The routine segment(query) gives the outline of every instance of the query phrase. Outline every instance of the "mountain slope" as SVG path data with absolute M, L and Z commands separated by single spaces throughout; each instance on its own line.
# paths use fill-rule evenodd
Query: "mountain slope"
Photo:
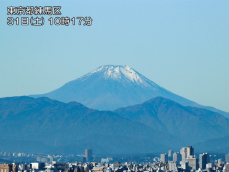
M 127 66 L 115 65 L 105 65 L 107 66 L 102 66 L 91 72 L 75 80 L 69 82 L 57 89 L 48 93 L 40 95 L 32 95 L 32 97 L 47 97 L 67 103 L 73 101 L 79 102 L 90 108 L 101 110 L 114 110 L 118 108 L 137 104 L 142 103 L 150 99 L 160 96 L 164 97 L 179 103 L 185 106 L 191 106 L 195 107 L 208 109 L 212 111 L 217 112 L 229 118 L 229 113 L 216 109 L 212 107 L 206 107 L 184 98 L 173 93 L 161 87 L 152 81 L 142 75 L 133 69 Z
M 190 143 L 194 143 L 199 142 L 210 139 L 224 137 L 228 135 L 229 131 L 229 120 L 223 116 L 217 113 L 203 109 L 192 107 L 186 107 L 168 99 L 161 97 L 157 97 L 141 104 L 136 105 L 118 109 L 114 111 L 116 113 L 125 118 L 142 123 L 154 129 L 162 131 L 168 132 L 173 135 L 180 137 Z
M 151 150 L 157 151 L 157 146 L 160 150 L 172 147 L 178 147 L 182 145 L 183 141 L 177 137 L 175 137 L 165 132 L 157 131 L 141 123 L 129 120 L 118 115 L 110 111 L 99 111 L 90 109 L 77 102 L 64 103 L 46 98 L 39 98 L 35 99 L 30 97 L 13 97 L 9 98 L 0 98 L 0 139 L 9 140 L 27 140 L 31 141 L 42 142 L 50 147 L 57 147 L 77 144 L 82 146 L 84 143 L 93 144 L 96 139 L 91 139 L 92 136 L 98 134 L 105 137 L 100 140 L 107 140 L 105 144 L 105 151 L 110 150 L 114 151 L 118 149 L 126 149 L 131 152 L 136 150 L 137 145 L 141 145 L 142 140 L 147 140 L 151 145 Z M 113 144 L 111 137 L 115 138 L 123 143 L 121 148 Z M 146 152 L 144 146 L 149 147 L 149 143 L 144 143 L 142 149 L 138 148 L 140 152 Z M 131 148 L 128 141 L 122 139 L 125 138 L 135 140 Z M 103 141 L 97 141 L 98 147 L 103 147 Z M 162 146 L 158 147 L 158 143 Z
M 229 134 L 228 136 L 221 138 L 211 139 L 198 143 L 197 143 L 194 145 L 193 145 L 197 151 L 202 152 L 211 152 L 224 153 L 228 153 L 229 151 Z
M 90 108 L 101 110 L 114 110 L 121 107 L 132 105 L 139 103 L 141 103 L 154 97 L 161 96 L 171 99 L 175 101 L 186 105 L 190 105 L 194 106 L 198 104 L 172 93 L 165 89 L 161 87 L 152 81 L 148 79 L 133 69 L 132 69 L 127 66 L 118 66 L 109 65 L 105 66 L 102 66 L 95 70 L 77 79 L 66 84 L 58 89 L 46 94 L 39 95 L 35 95 L 32 97 L 47 97 L 64 102 L 68 102 L 73 101 L 79 102 L 85 105 Z

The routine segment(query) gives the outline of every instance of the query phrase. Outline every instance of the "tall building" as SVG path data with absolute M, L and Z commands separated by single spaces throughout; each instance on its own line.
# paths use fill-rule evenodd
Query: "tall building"
M 168 162 L 168 154 L 164 153 L 166 154 L 161 154 L 161 162 Z
M 198 159 L 196 158 L 194 158 L 190 156 L 187 158 L 186 157 L 186 161 L 188 161 L 188 166 L 192 168 L 192 170 L 198 170 Z
M 225 155 L 225 159 L 226 163 L 229 163 L 229 153 Z
M 191 146 L 187 146 L 189 147 L 185 147 L 180 150 L 180 154 L 182 155 L 182 161 L 186 161 L 187 158 L 194 158 L 194 148 Z
M 168 157 L 171 157 L 173 154 L 173 150 L 169 150 L 168 155 Z
M 185 147 L 181 149 L 180 152 L 180 153 L 182 157 L 182 161 L 185 161 L 187 157 L 187 148 Z
M 93 161 L 92 153 L 92 149 L 86 149 L 85 152 L 86 161 L 90 162 Z
M 210 161 L 210 157 L 208 153 L 203 153 L 205 154 L 200 154 L 199 157 L 199 168 L 204 169 L 206 169 L 206 163 L 207 165 Z
M 193 158 L 194 156 L 194 148 L 192 146 L 188 146 L 190 147 L 187 147 L 187 156 L 188 158 L 191 157 Z
M 178 151 L 177 153 L 174 153 L 173 156 L 173 161 L 177 163 L 181 161 L 182 159 L 181 160 L 181 155 Z
M 229 172 L 229 163 L 227 163 L 224 165 L 223 172 Z

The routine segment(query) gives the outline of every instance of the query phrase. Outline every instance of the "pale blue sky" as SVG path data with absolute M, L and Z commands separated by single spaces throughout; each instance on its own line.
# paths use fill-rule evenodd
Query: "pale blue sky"
M 102 0 L 82 0 L 78 1 L 58 0 L 25 0 L 21 1 L 15 0 L 2 1 L 0 9 L 1 21 L 0 26 L 1 30 L 0 37 L 0 97 L 16 96 L 34 94 L 45 93 L 53 90 L 72 80 L 93 70 L 102 65 L 112 64 L 117 65 L 128 65 L 163 87 L 177 94 L 203 105 L 213 106 L 225 111 L 229 111 L 229 0 L 223 0 Z M 92 26 L 50 26 L 46 18 L 45 26 L 40 27 L 24 26 L 7 26 L 7 6 L 53 6 L 58 5 L 62 6 L 62 16 L 74 17 L 83 16 L 91 16 L 93 20 Z

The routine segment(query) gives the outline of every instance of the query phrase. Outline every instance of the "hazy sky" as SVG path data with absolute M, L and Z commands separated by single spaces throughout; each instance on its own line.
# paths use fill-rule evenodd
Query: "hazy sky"
M 25 0 L 21 1 L 15 0 L 1 1 L 0 11 L 1 19 L 0 26 L 1 30 L 0 37 L 0 97 L 17 96 L 44 93 L 51 91 L 74 79 L 79 77 L 103 65 L 111 64 L 118 65 L 128 65 L 161 86 L 179 95 L 203 105 L 213 106 L 224 111 L 229 111 L 229 0 L 119 0 L 60 0 Z M 93 20 L 92 26 L 54 26 L 50 26 L 46 17 L 45 26 L 7 26 L 7 19 L 7 6 L 61 6 L 62 17 L 70 17 L 91 16 Z M 15 17 L 31 17 L 29 16 L 11 16 Z

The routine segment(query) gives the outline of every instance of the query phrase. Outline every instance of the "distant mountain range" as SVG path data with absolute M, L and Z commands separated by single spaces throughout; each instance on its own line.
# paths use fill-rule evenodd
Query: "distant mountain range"
M 157 131 L 143 124 L 122 117 L 110 111 L 99 111 L 90 109 L 77 102 L 64 103 L 46 98 L 39 98 L 35 99 L 30 97 L 13 97 L 9 98 L 0 98 L 0 139 L 8 141 L 12 140 L 24 141 L 43 142 L 43 144 L 48 146 L 47 153 L 50 149 L 60 151 L 64 146 L 64 151 L 68 152 L 71 147 L 74 148 L 74 153 L 78 152 L 80 147 L 85 149 L 88 144 L 97 151 L 113 153 L 121 153 L 124 149 L 126 153 L 137 152 L 149 152 L 162 151 L 175 146 L 175 147 L 180 146 L 184 143 L 182 139 L 173 136 L 166 132 L 161 131 Z
M 125 118 L 142 123 L 156 130 L 163 131 L 167 132 L 175 136 L 178 136 L 192 144 L 198 142 L 214 138 L 226 137 L 229 133 L 229 119 L 226 118 L 218 113 L 207 110 L 194 107 L 186 107 L 168 99 L 161 97 L 157 97 L 141 104 L 136 105 L 118 109 L 114 111 L 116 113 Z
M 118 108 L 124 107 L 137 104 L 142 103 L 156 97 L 160 96 L 174 101 L 184 106 L 189 106 L 208 109 L 209 110 L 217 112 L 229 118 L 229 113 L 216 109 L 212 107 L 202 106 L 194 102 L 177 95 L 161 87 L 152 81 L 148 79 L 133 69 L 127 66 L 115 65 L 105 65 L 107 66 L 102 66 L 91 72 L 75 80 L 69 82 L 57 89 L 48 93 L 40 95 L 30 95 L 33 97 L 45 97 L 67 103 L 74 101 L 79 102 L 88 107 L 93 109 L 104 110 L 114 110 Z
M 173 101 L 160 97 L 152 99 L 142 104 L 110 111 L 101 111 L 90 109 L 79 103 L 75 102 L 65 103 L 47 98 L 34 98 L 24 96 L 20 97 L 0 98 L 0 138 L 4 144 L 0 144 L 0 148 L 7 150 L 11 149 L 15 152 L 25 150 L 28 145 L 27 151 L 32 151 L 36 145 L 40 145 L 39 149 L 40 153 L 53 153 L 74 154 L 83 153 L 85 148 L 92 148 L 94 153 L 120 154 L 123 153 L 145 153 L 164 152 L 170 149 L 178 150 L 182 147 L 212 139 L 219 139 L 228 135 L 229 127 L 229 120 L 220 114 L 203 109 L 189 107 L 185 107 Z
M 219 150 L 217 151 L 229 150 L 229 124 L 228 113 L 219 110 L 212 107 L 205 107 L 175 94 L 159 86 L 128 66 L 120 66 L 108 65 L 99 67 L 99 68 L 77 79 L 66 84 L 58 89 L 46 94 L 39 95 L 2 98 L 0 100 L 0 150 L 19 152 L 21 151 L 28 152 L 75 154 L 82 153 L 85 148 L 92 148 L 94 153 L 112 154 L 131 153 L 154 153 L 164 152 L 169 149 L 173 149 L 177 151 L 183 146 L 195 145 L 197 150 L 212 151 Z
M 222 138 L 218 138 L 206 140 L 202 142 L 194 144 L 193 146 L 195 147 L 197 152 L 206 152 L 223 153 L 228 153 L 229 151 L 229 135 L 227 136 Z

